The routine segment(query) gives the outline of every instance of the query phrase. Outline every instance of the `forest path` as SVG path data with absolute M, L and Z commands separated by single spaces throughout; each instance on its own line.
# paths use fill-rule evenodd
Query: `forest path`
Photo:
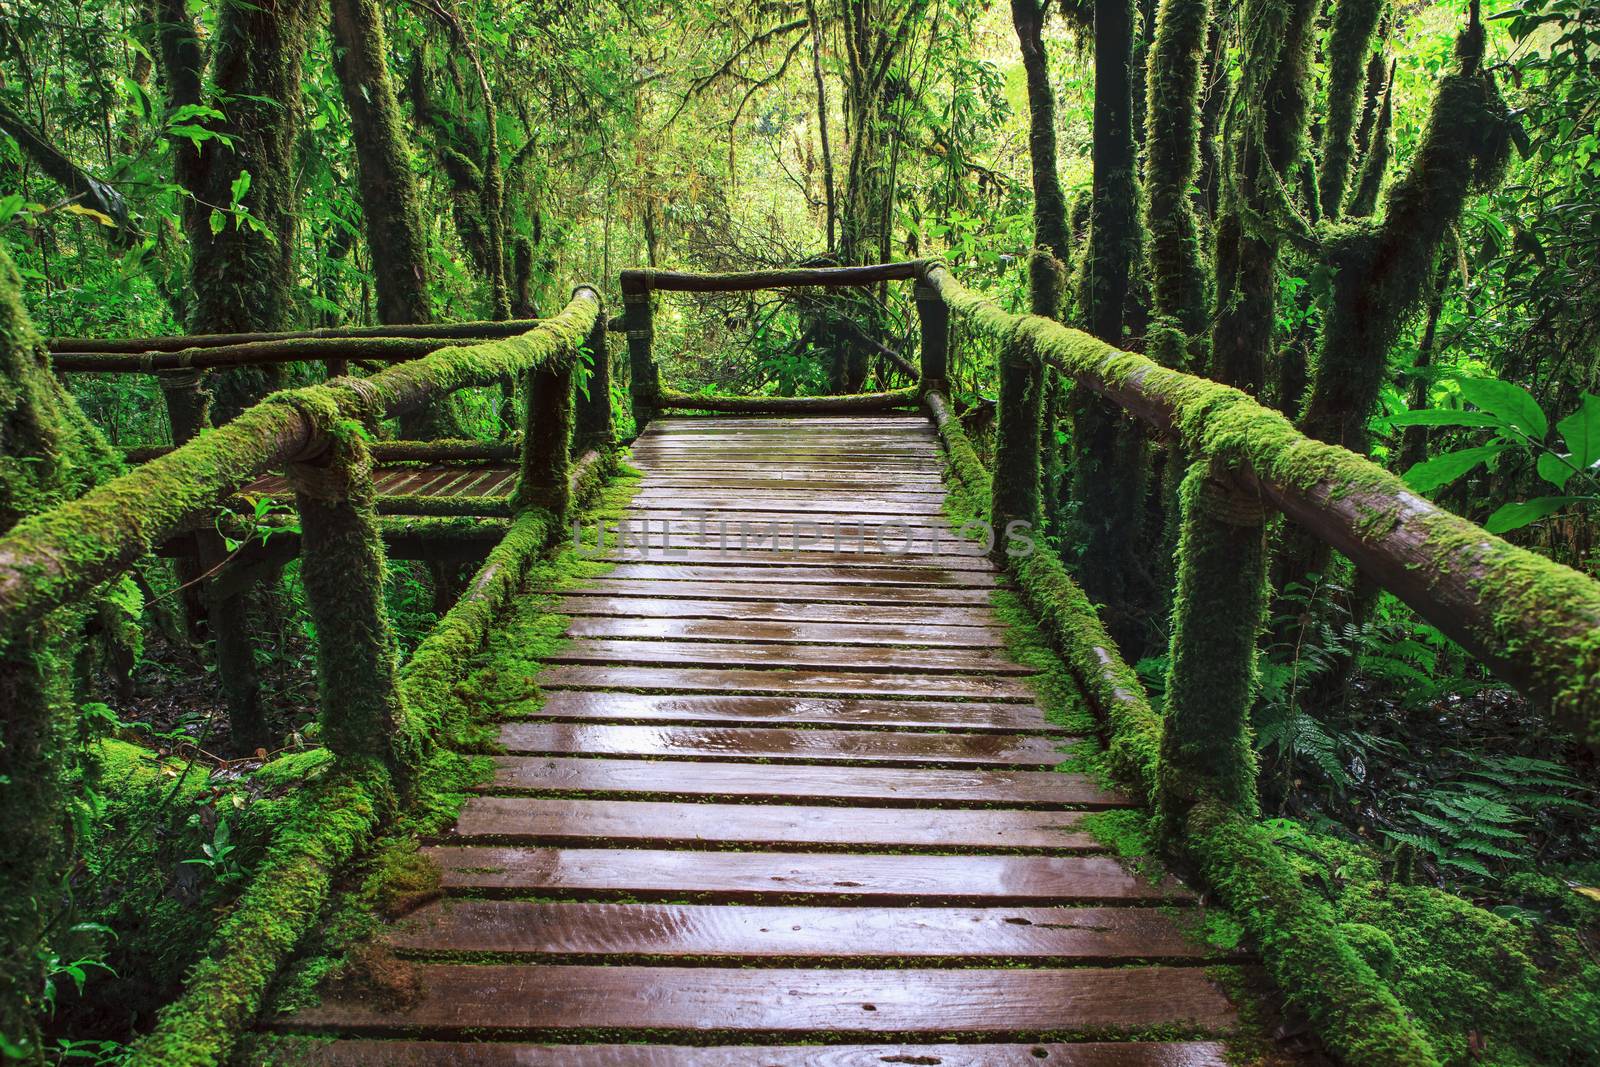
M 1056 771 L 1070 738 L 1040 712 L 1025 669 L 1008 658 L 990 595 L 1003 582 L 976 544 L 955 539 L 942 512 L 941 462 L 933 429 L 921 417 L 726 418 L 657 420 L 633 447 L 634 463 L 647 474 L 630 508 L 655 531 L 649 550 L 623 549 L 617 567 L 560 598 L 570 638 L 538 679 L 547 699 L 534 716 L 505 720 L 494 780 L 467 803 L 450 835 L 425 849 L 443 871 L 445 896 L 391 925 L 386 940 L 414 969 L 420 993 L 403 1011 L 339 995 L 277 1022 L 279 1032 L 338 1035 L 314 1054 L 316 1063 L 522 1065 L 526 1067 L 811 1067 L 883 1064 L 1002 1067 L 1043 1062 L 1088 1067 L 1219 1064 L 1238 1015 L 1205 966 L 1223 957 L 1182 933 L 1194 899 L 1176 883 L 1153 884 L 1128 871 L 1079 825 L 1086 811 L 1128 806 L 1084 776 Z M 857 523 L 899 525 L 861 544 Z M 739 538 L 743 523 L 780 535 Z

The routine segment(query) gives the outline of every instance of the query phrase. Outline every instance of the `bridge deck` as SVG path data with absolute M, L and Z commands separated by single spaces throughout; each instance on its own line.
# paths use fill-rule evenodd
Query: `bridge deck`
M 318 1063 L 687 1067 L 903 1064 L 998 1067 L 1044 1062 L 1089 1067 L 1217 1064 L 1237 1013 L 1201 965 L 1219 957 L 1180 932 L 1193 898 L 1178 884 L 1152 885 L 1113 860 L 1080 825 L 1084 811 L 1125 805 L 1083 776 L 1053 771 L 1068 740 L 1037 708 L 1026 670 L 1007 658 L 989 598 L 999 579 L 976 546 L 953 539 L 944 523 L 936 439 L 923 419 L 877 418 L 660 420 L 634 446 L 634 462 L 648 474 L 631 508 L 655 530 L 653 550 L 623 549 L 618 567 L 561 598 L 572 638 L 538 680 L 547 700 L 531 718 L 507 702 L 495 781 L 467 804 L 451 834 L 425 849 L 443 871 L 445 896 L 392 925 L 386 940 L 414 969 L 417 995 L 400 1011 L 345 993 L 278 1022 L 280 1032 L 339 1035 L 314 1053 Z M 895 521 L 915 539 L 907 556 L 860 536 L 857 523 Z M 799 523 L 800 544 L 764 529 L 738 538 L 742 521 Z M 1151 1033 L 1191 1035 L 1189 1042 L 1116 1040 Z

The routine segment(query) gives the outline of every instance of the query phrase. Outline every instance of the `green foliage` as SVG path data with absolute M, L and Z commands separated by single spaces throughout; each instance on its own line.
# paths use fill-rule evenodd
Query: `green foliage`
M 1520 528 L 1573 507 L 1589 509 L 1600 503 L 1600 397 L 1585 391 L 1577 408 L 1555 424 L 1561 447 L 1549 442 L 1549 420 L 1532 395 L 1519 385 L 1494 379 L 1458 377 L 1449 382 L 1473 408 L 1437 407 L 1398 412 L 1385 420 L 1390 427 L 1418 426 L 1489 429 L 1488 443 L 1442 453 L 1417 463 L 1405 473 L 1405 481 L 1418 492 L 1433 492 L 1486 465 L 1492 470 L 1512 452 L 1531 460 L 1539 478 L 1564 494 L 1543 496 L 1502 505 L 1484 523 L 1491 533 L 1503 533 Z M 1588 492 L 1567 492 L 1569 486 Z

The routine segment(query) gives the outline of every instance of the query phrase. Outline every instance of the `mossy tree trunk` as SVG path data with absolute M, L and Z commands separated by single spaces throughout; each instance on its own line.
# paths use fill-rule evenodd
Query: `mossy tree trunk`
M 226 136 L 205 140 L 198 150 L 181 137 L 174 144 L 179 179 L 193 199 L 184 215 L 191 251 L 192 308 L 188 326 L 195 333 L 284 331 L 292 325 L 295 274 L 292 259 L 298 197 L 294 161 L 307 41 L 322 6 L 315 0 L 265 0 L 257 3 L 221 5 L 213 40 L 209 82 L 203 90 L 202 52 L 191 14 L 180 0 L 167 0 L 162 36 L 171 103 L 209 103 L 225 113 L 217 131 Z M 216 384 L 216 414 L 227 419 L 282 382 L 281 368 L 231 372 Z M 261 226 L 240 222 L 244 212 Z
M 1368 422 L 1388 373 L 1388 352 L 1428 291 L 1437 254 L 1471 194 L 1497 185 L 1508 156 L 1512 118 L 1490 74 L 1482 69 L 1484 31 L 1475 2 L 1469 24 L 1455 42 L 1455 69 L 1443 79 L 1433 102 L 1429 120 L 1408 168 L 1385 195 L 1381 219 L 1349 223 L 1332 233 L 1323 246 L 1324 260 L 1334 269 L 1333 288 L 1301 428 L 1307 435 L 1366 455 L 1371 443 Z M 1317 539 L 1299 533 L 1286 540 L 1282 582 L 1305 582 L 1310 573 L 1325 571 L 1331 551 Z
M 1137 557 L 1144 540 L 1143 520 L 1150 465 L 1144 438 L 1132 420 L 1086 390 L 1075 388 L 1069 402 L 1073 449 L 1072 496 L 1077 505 L 1082 551 L 1077 568 L 1085 590 L 1107 610 L 1107 626 L 1124 652 L 1135 659 L 1142 654 L 1155 592 Z M 1087 247 L 1079 273 L 1078 297 L 1089 331 L 1112 345 L 1126 346 L 1125 326 L 1132 271 L 1139 249 L 1137 164 L 1132 111 L 1135 6 L 1131 0 L 1108 0 L 1094 5 L 1095 59 L 1095 95 L 1093 121 L 1093 183 Z
M 1210 0 L 1162 0 L 1149 64 L 1145 180 L 1148 257 L 1152 304 L 1157 328 L 1172 327 L 1182 332 L 1186 347 L 1203 336 L 1208 311 L 1204 263 L 1192 191 L 1198 174 L 1202 68 L 1210 15 Z
M 1229 134 L 1222 179 L 1222 203 L 1216 238 L 1216 313 L 1211 342 L 1212 378 L 1259 395 L 1265 383 L 1276 315 L 1276 269 L 1279 246 L 1278 233 L 1245 223 L 1247 219 L 1273 219 L 1272 190 L 1283 187 L 1301 154 L 1305 130 L 1312 25 L 1317 6 L 1314 0 L 1246 0 L 1241 15 L 1246 38 L 1234 113 L 1228 116 Z
M 1029 147 L 1033 193 L 1034 253 L 1029 262 L 1031 311 L 1036 314 L 1060 320 L 1071 247 L 1066 202 L 1059 176 L 1055 101 L 1042 34 L 1047 7 L 1038 0 L 1011 0 L 1012 21 L 1018 38 L 1026 78 L 1029 114 Z
M 1322 162 L 1317 178 L 1317 192 L 1321 217 L 1334 222 L 1342 215 L 1356 144 L 1354 138 L 1357 119 L 1357 106 L 1362 94 L 1370 45 L 1386 0 L 1339 0 L 1334 8 L 1332 25 L 1327 44 L 1327 103 L 1321 126 Z
M 70 786 L 75 778 L 78 748 L 78 705 L 73 689 L 73 666 L 93 604 L 57 610 L 0 650 L 0 844 L 0 1034 L 27 1050 L 28 1059 L 42 1061 L 37 1016 L 45 977 L 40 945 L 63 915 L 70 902 L 63 880 L 70 853 Z M 28 515 L 77 496 L 115 472 L 119 464 L 111 449 L 51 372 L 48 354 L 22 307 L 20 277 L 5 252 L 0 249 L 0 535 Z
M 388 66 L 388 53 L 382 10 L 376 0 L 331 0 L 330 8 L 335 68 L 350 118 L 357 159 L 361 202 L 374 273 L 379 321 L 385 324 L 421 324 L 431 320 L 426 247 L 410 150 Z

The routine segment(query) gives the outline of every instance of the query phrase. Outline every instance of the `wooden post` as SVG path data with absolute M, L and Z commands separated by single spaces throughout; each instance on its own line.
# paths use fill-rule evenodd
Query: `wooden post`
M 603 305 L 585 342 L 592 361 L 586 391 L 575 398 L 576 407 L 573 452 L 577 454 L 590 449 L 607 452 L 613 448 L 615 441 L 610 392 L 611 388 L 609 353 L 607 347 L 605 315 Z
M 385 556 L 376 517 L 371 455 L 363 439 L 353 434 L 341 434 L 315 459 L 288 465 L 288 478 L 294 490 L 301 523 L 301 574 L 316 633 L 318 679 L 323 740 L 337 756 L 380 759 L 404 784 L 420 755 L 397 683 L 397 649 L 384 602 Z
M 923 392 L 932 391 L 946 393 L 948 389 L 948 358 L 950 327 L 949 309 L 938 291 L 919 277 L 915 283 L 914 290 L 921 334 L 920 375 L 920 387 Z
M 520 474 L 513 505 L 516 512 L 533 507 L 545 509 L 560 523 L 564 521 L 570 500 L 570 449 L 572 441 L 575 353 L 569 351 L 560 354 L 546 365 L 529 372 L 525 382 L 524 433 Z
M 1164 727 L 1160 751 L 1159 804 L 1167 831 L 1181 833 L 1183 821 L 1196 798 L 1206 792 L 1248 815 L 1257 812 L 1255 753 L 1250 739 L 1249 718 L 1256 687 L 1256 648 L 1266 603 L 1266 563 L 1264 509 L 1259 494 L 1242 488 L 1224 471 L 1198 461 L 1191 465 L 1181 488 L 1182 530 L 1179 541 Z
M 653 326 L 648 272 L 623 271 L 621 279 L 624 313 L 630 360 L 631 396 L 636 432 L 641 432 L 658 411 L 660 391 L 659 374 L 651 352 Z
M 1016 338 L 1006 340 L 1000 356 L 999 412 L 992 496 L 991 519 L 994 529 L 993 559 L 1003 567 L 1010 555 L 1021 555 L 1028 551 L 1023 539 L 1038 536 L 1040 463 L 1038 426 L 1040 421 L 1042 367 L 1031 348 Z

